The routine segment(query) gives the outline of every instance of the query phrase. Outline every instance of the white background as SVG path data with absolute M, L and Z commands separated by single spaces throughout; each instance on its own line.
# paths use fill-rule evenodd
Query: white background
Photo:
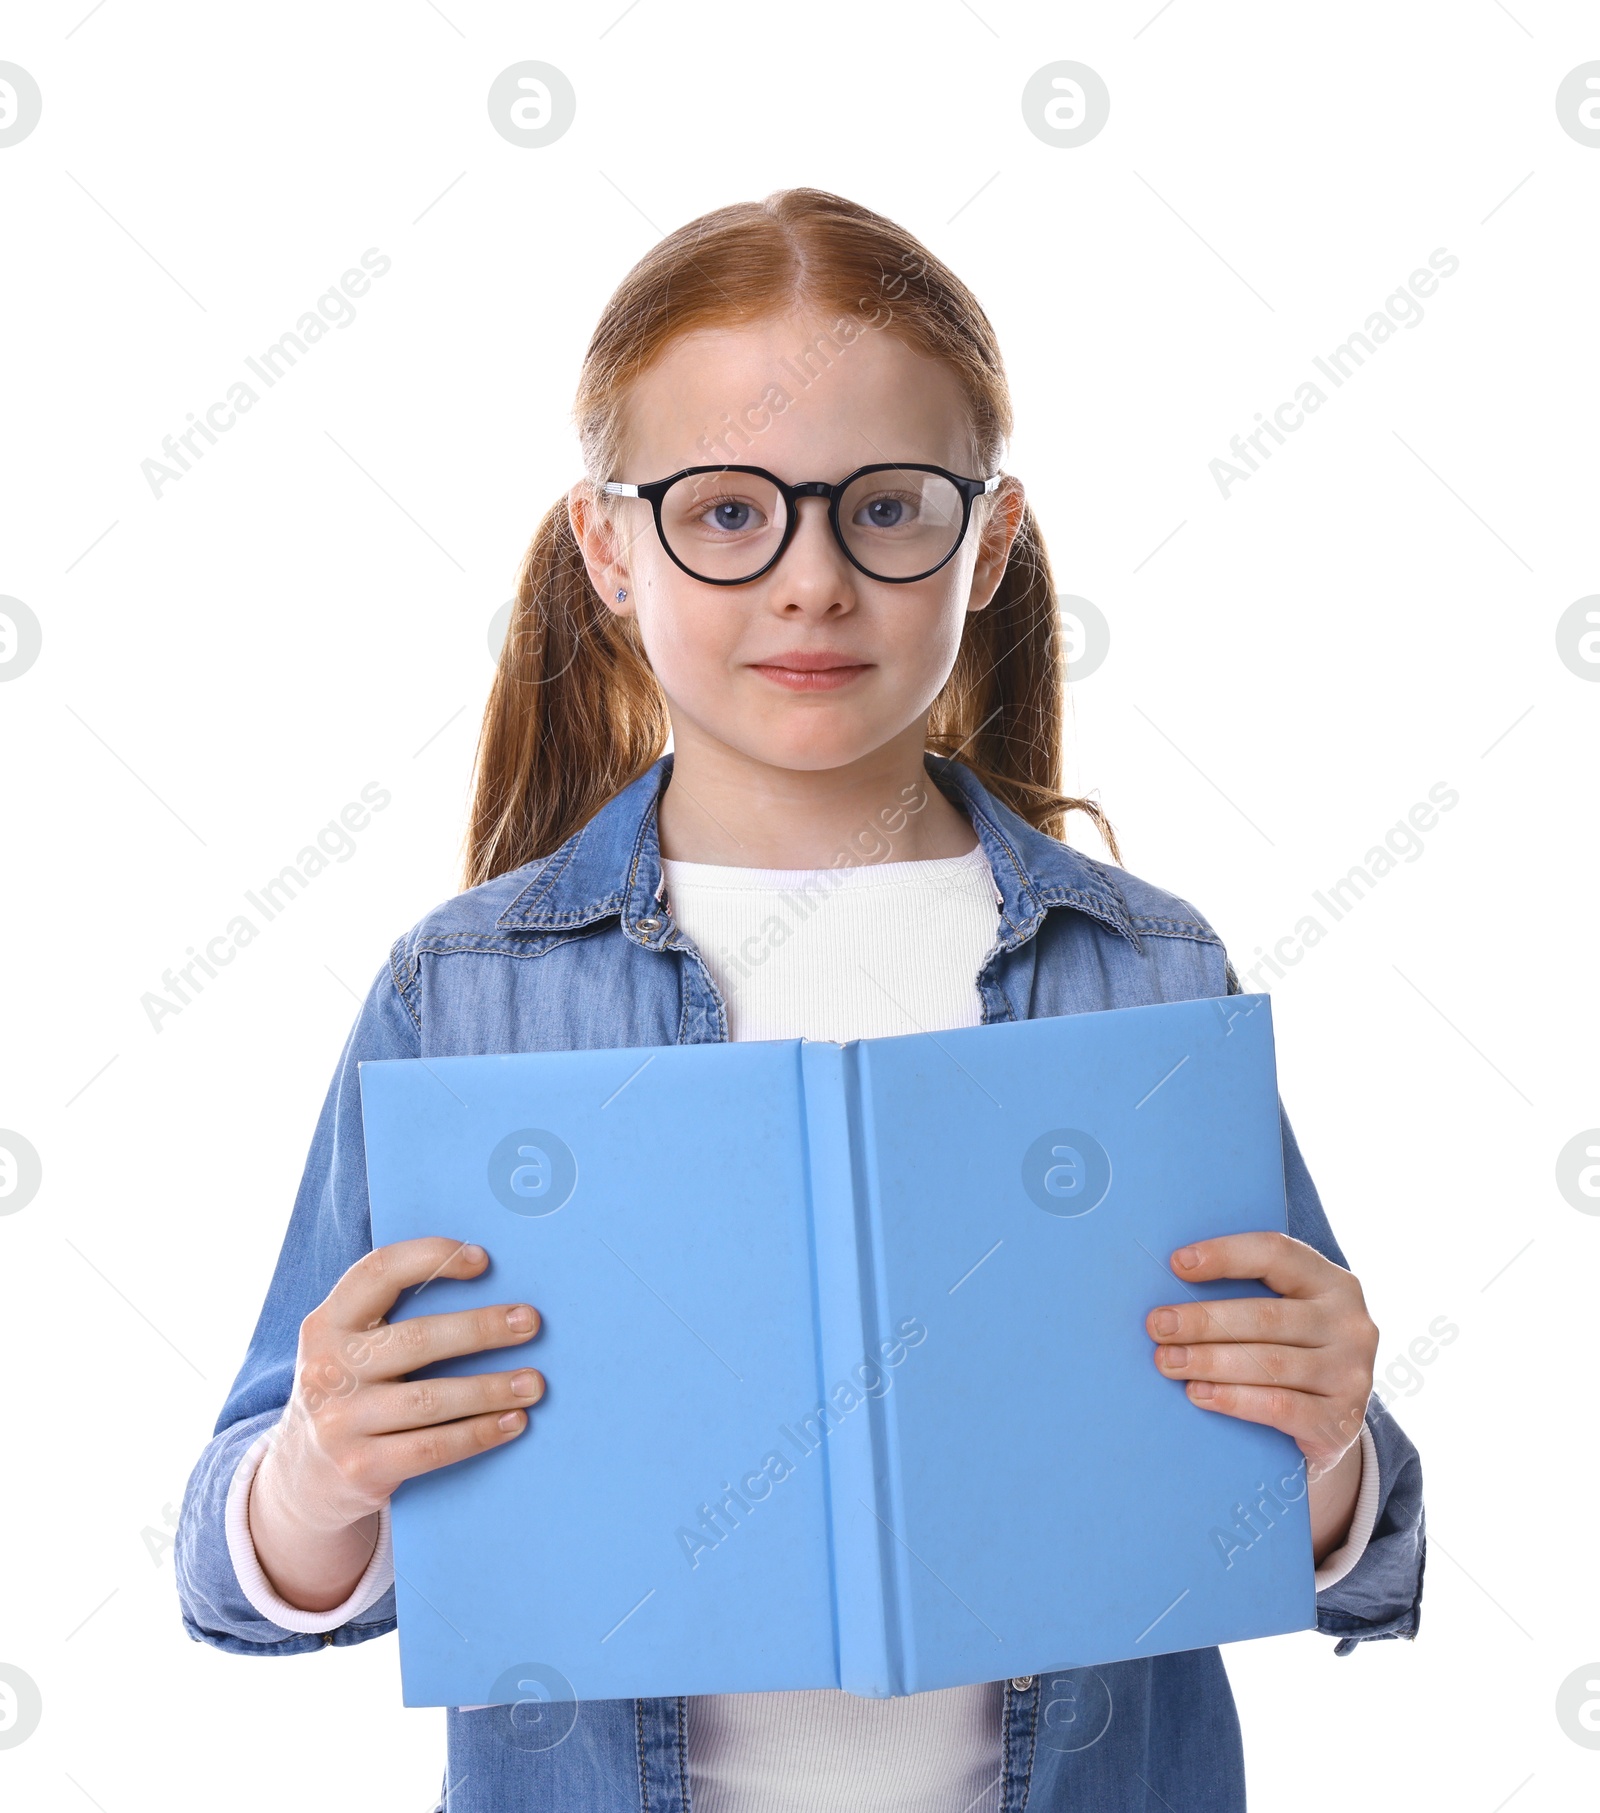
M 0 584 L 44 625 L 37 665 L 0 691 L 5 940 L 0 1118 L 42 1153 L 43 1189 L 0 1225 L 0 1346 L 6 1379 L 0 1658 L 39 1682 L 43 1723 L 0 1761 L 0 1794 L 21 1809 L 432 1805 L 442 1769 L 443 1713 L 401 1710 L 394 1639 L 277 1662 L 226 1655 L 183 1634 L 163 1530 L 245 1351 L 324 1092 L 357 1003 L 397 934 L 456 888 L 471 752 L 491 672 L 486 634 L 537 519 L 580 471 L 567 416 L 582 348 L 608 293 L 658 235 L 710 208 L 796 183 L 838 190 L 901 221 L 977 289 L 1005 348 L 1019 422 L 1009 460 L 1041 516 L 1062 590 L 1092 598 L 1112 626 L 1109 659 L 1072 689 L 1069 781 L 1104 801 L 1130 869 L 1196 903 L 1245 969 L 1441 780 L 1461 801 L 1273 990 L 1284 1098 L 1328 1211 L 1382 1330 L 1380 1372 L 1442 1315 L 1460 1328 L 1395 1407 L 1425 1457 L 1430 1543 L 1421 1635 L 1339 1659 L 1312 1633 L 1229 1650 L 1257 1808 L 1566 1809 L 1595 1802 L 1600 1762 L 1556 1722 L 1559 1683 L 1600 1656 L 1593 1549 L 1595 1256 L 1600 1226 L 1556 1189 L 1557 1152 L 1600 1117 L 1593 1043 L 1597 686 L 1557 658 L 1556 620 L 1600 584 L 1595 541 L 1599 154 L 1560 129 L 1556 85 L 1600 50 L 1594 8 L 1555 0 L 1211 4 L 922 4 L 770 9 L 476 4 L 11 5 L 0 47 L 43 91 L 39 128 L 0 155 L 4 386 Z M 394 796 L 338 863 L 157 1034 L 140 1000 L 372 780 Z M 139 470 L 374 245 L 394 261 L 358 309 L 158 500 Z M 1223 499 L 1207 467 L 1444 246 L 1461 267 L 1258 473 Z M 523 58 L 554 62 L 577 89 L 577 123 L 547 149 L 514 148 L 489 127 L 489 83 Z M 1021 117 L 1026 79 L 1062 57 L 1089 63 L 1111 89 L 1109 125 L 1080 149 L 1047 147 Z

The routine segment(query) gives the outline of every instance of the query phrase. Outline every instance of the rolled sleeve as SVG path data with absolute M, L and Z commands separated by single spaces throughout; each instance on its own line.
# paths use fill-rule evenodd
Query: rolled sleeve
M 248 1515 L 250 1489 L 258 1467 L 276 1436 L 274 1427 L 260 1434 L 243 1454 L 230 1482 L 225 1510 L 225 1532 L 233 1571 L 247 1600 L 262 1616 L 283 1629 L 301 1633 L 327 1634 L 352 1621 L 373 1606 L 393 1584 L 391 1509 L 386 1502 L 380 1510 L 376 1544 L 365 1572 L 342 1604 L 324 1611 L 308 1611 L 286 1602 L 273 1588 L 255 1550 Z
M 1369 1536 L 1358 1558 L 1334 1583 L 1317 1592 L 1317 1629 L 1339 1639 L 1335 1654 L 1348 1655 L 1361 1641 L 1417 1635 L 1426 1547 L 1419 1452 L 1379 1398 L 1371 1396 L 1362 1431 L 1364 1460 L 1369 1442 L 1378 1482 Z M 1350 1269 L 1330 1227 L 1289 1122 L 1280 1102 L 1289 1232 L 1346 1269 Z
M 245 1489 L 290 1397 L 301 1322 L 372 1244 L 360 1101 L 359 1064 L 369 1060 L 416 1057 L 420 1054 L 419 1031 L 395 981 L 402 940 L 368 992 L 327 1091 L 279 1256 L 243 1364 L 185 1489 L 173 1553 L 183 1626 L 192 1638 L 238 1654 L 291 1654 L 371 1639 L 396 1627 L 385 1518 L 372 1563 L 346 1604 L 327 1614 L 270 1615 L 273 1610 L 292 1611 L 267 1585 L 247 1536 L 240 1544 L 241 1478 Z M 325 1621 L 341 1613 L 347 1615 L 330 1629 Z
M 1364 1427 L 1377 1451 L 1381 1484 L 1372 1533 L 1358 1562 L 1334 1586 L 1317 1594 L 1317 1629 L 1338 1638 L 1335 1654 L 1348 1655 L 1360 1642 L 1380 1638 L 1415 1638 L 1419 1626 L 1426 1543 L 1420 1459 L 1414 1446 L 1380 1400 L 1371 1399 Z

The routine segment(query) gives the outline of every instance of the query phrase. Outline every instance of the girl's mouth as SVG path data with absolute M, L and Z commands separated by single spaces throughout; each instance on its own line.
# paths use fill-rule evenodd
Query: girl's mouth
M 870 669 L 872 664 L 841 662 L 829 657 L 794 657 L 800 664 L 790 665 L 784 660 L 752 664 L 753 669 L 778 684 L 794 691 L 809 692 L 835 690 L 847 685 Z

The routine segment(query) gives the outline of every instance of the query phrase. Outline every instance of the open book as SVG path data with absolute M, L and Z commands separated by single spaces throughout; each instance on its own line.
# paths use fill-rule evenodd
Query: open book
M 544 1326 L 532 1342 L 427 1368 L 452 1375 L 537 1366 L 549 1387 L 509 1445 L 405 1482 L 393 1498 L 392 1525 L 405 1704 L 454 1705 L 832 1687 L 877 1697 L 1081 1666 L 1312 1627 L 1315 1602 L 1303 1456 L 1283 1433 L 1199 1408 L 1156 1368 L 1143 1317 L 1161 1302 L 1269 1294 L 1255 1281 L 1183 1285 L 1167 1260 L 1188 1239 L 1285 1226 L 1284 1174 L 1269 998 L 1261 993 L 850 1041 L 783 1040 L 365 1062 L 360 1071 L 374 1245 L 432 1233 L 484 1245 L 491 1265 L 473 1282 L 437 1280 L 403 1296 L 390 1319 L 517 1300 L 535 1304 Z

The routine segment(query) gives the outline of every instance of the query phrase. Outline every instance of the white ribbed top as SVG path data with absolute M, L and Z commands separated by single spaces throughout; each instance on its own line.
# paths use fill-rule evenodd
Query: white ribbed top
M 755 869 L 663 859 L 667 898 L 679 927 L 697 946 L 728 1005 L 730 1039 L 820 1038 L 838 1040 L 942 1030 L 982 1021 L 976 973 L 996 941 L 998 895 L 980 844 L 963 856 L 816 870 Z M 998 1813 L 1003 1683 L 877 1700 L 832 1689 L 689 1697 L 688 1761 L 694 1813 Z
M 811 870 L 757 869 L 663 859 L 667 898 L 680 927 L 699 949 L 728 1005 L 730 1039 L 853 1039 L 978 1024 L 983 1014 L 975 983 L 978 968 L 996 941 L 998 894 L 980 844 L 963 856 Z
M 693 1813 L 998 1813 L 1002 1767 L 1001 1734 L 1004 1684 L 943 1689 L 882 1700 L 863 1698 L 835 1689 L 689 1697 L 688 1707 L 688 1762 Z

